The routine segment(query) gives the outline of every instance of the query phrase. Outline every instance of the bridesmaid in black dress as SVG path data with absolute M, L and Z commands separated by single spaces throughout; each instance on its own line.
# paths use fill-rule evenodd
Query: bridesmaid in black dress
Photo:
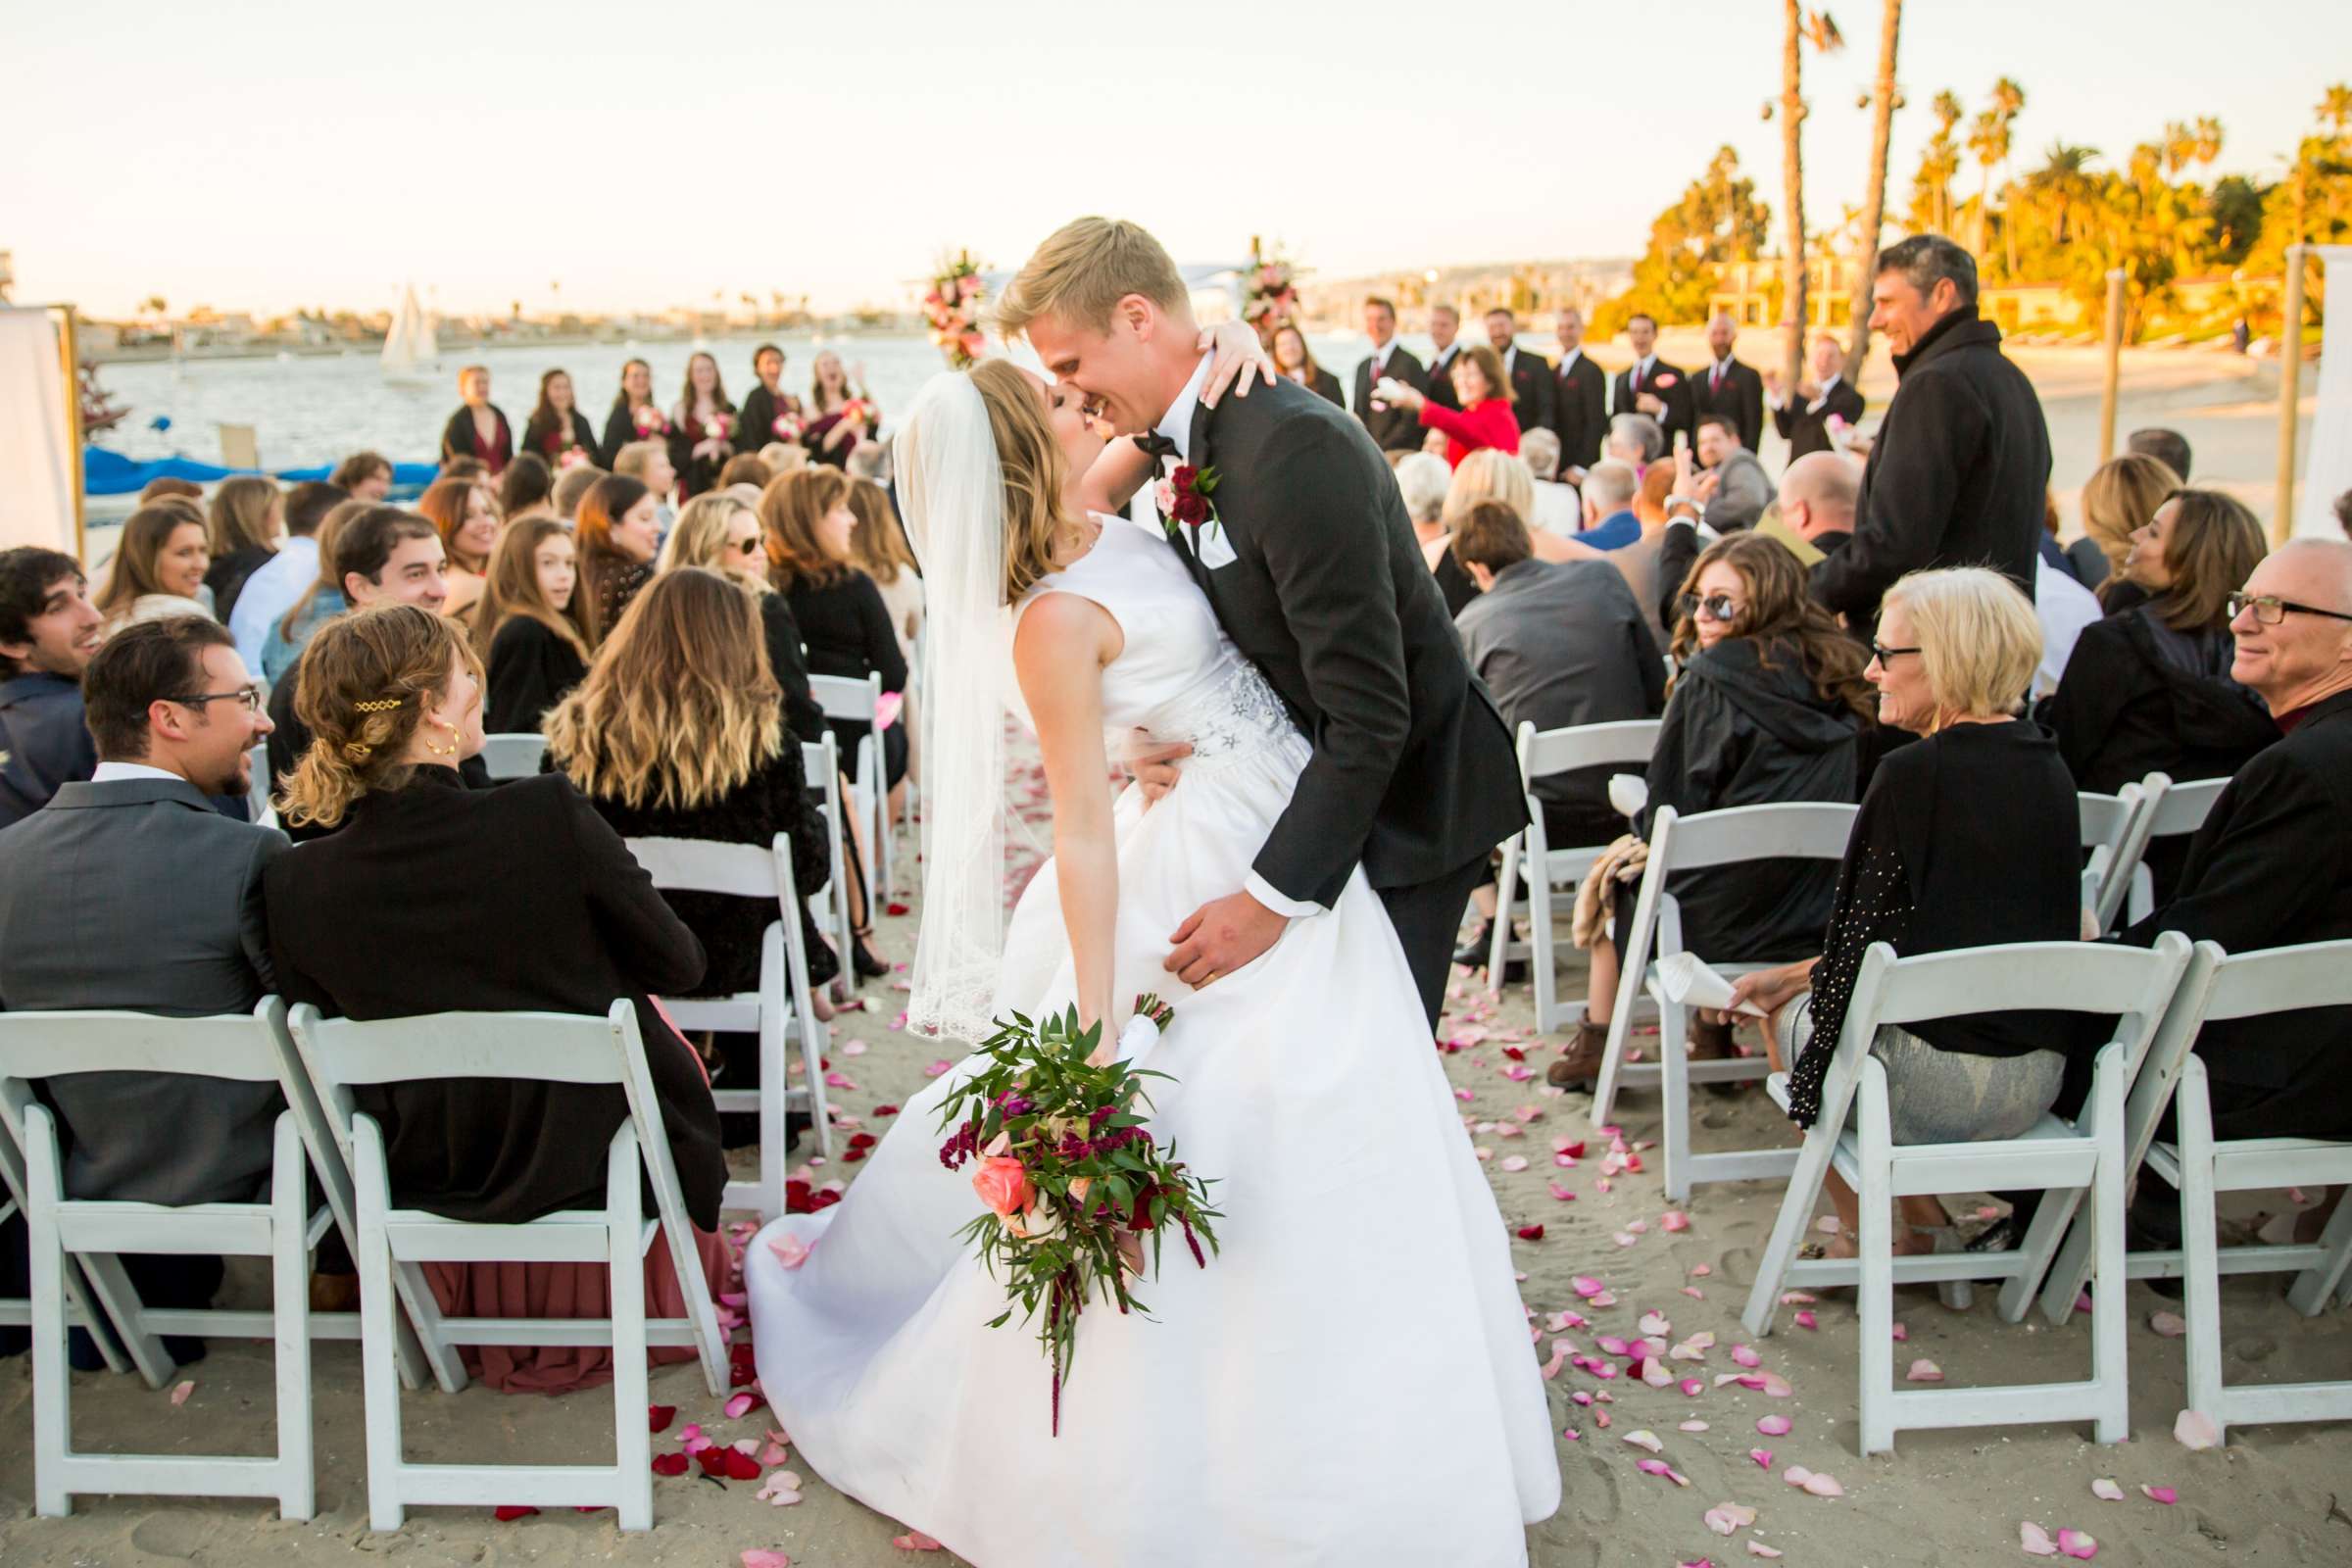
M 566 371 L 557 368 L 542 374 L 537 403 L 526 424 L 523 449 L 539 455 L 553 470 L 595 460 L 599 451 L 596 435 L 585 416 L 578 411 L 572 380 Z
M 738 411 L 726 395 L 715 359 L 707 352 L 698 351 L 689 358 L 685 387 L 678 404 L 671 412 L 671 430 L 668 439 L 670 461 L 677 475 L 677 498 L 680 503 L 714 487 L 727 461 L 737 452 Z M 754 438 L 749 449 L 756 452 L 761 443 Z
M 486 367 L 474 366 L 462 369 L 459 376 L 462 405 L 445 424 L 439 456 L 444 466 L 454 458 L 472 458 L 481 462 L 488 475 L 497 476 L 511 460 L 515 450 L 512 428 L 505 414 L 490 402 L 490 372 Z
M 622 368 L 619 390 L 609 413 L 597 465 L 608 471 L 615 471 L 615 460 L 622 447 L 641 440 L 665 441 L 670 433 L 670 421 L 654 398 L 652 370 L 648 361 L 631 358 Z
M 770 442 L 799 443 L 807 421 L 806 409 L 798 397 L 783 390 L 780 383 L 787 356 L 774 344 L 763 344 L 755 351 L 753 366 L 758 383 L 744 401 L 736 445 L 741 452 L 756 453 Z
M 838 468 L 846 468 L 849 454 L 879 424 L 879 408 L 864 390 L 863 366 L 858 367 L 856 391 L 852 391 L 852 378 L 837 353 L 826 349 L 815 356 L 808 411 L 810 417 L 801 439 L 814 462 Z

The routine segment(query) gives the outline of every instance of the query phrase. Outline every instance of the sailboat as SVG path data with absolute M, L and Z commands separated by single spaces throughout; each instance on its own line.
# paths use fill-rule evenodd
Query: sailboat
M 412 284 L 404 289 L 400 311 L 384 342 L 379 364 L 384 381 L 395 386 L 420 387 L 429 385 L 439 368 L 437 338 L 432 318 L 421 309 Z

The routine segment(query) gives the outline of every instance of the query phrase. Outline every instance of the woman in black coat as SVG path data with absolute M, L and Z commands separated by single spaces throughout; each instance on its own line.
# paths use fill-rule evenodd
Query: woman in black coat
M 676 497 L 681 502 L 715 488 L 727 461 L 741 450 L 759 451 L 760 441 L 744 447 L 746 437 L 736 408 L 726 394 L 714 357 L 700 350 L 689 357 L 686 385 L 680 399 L 669 413 L 668 454 L 677 477 Z
M 595 462 L 600 453 L 598 438 L 585 416 L 577 408 L 572 381 L 567 372 L 559 368 L 543 372 L 536 404 L 525 427 L 522 449 L 539 455 L 553 470 L 566 466 L 565 453 L 576 453 L 569 463 Z
M 1647 799 L 1635 829 L 1645 840 L 1660 808 L 1671 807 L 1682 816 L 1737 807 L 1794 802 L 1851 803 L 1856 796 L 1859 736 L 1878 706 L 1863 673 L 1866 655 L 1808 597 L 1804 568 L 1778 541 L 1742 530 L 1707 549 L 1684 583 L 1687 612 L 1676 632 L 1672 652 L 1682 663 L 1645 774 Z M 1836 892 L 1838 867 L 1827 861 L 1781 858 L 1676 874 L 1667 884 L 1680 908 L 1684 948 L 1703 957 L 1744 961 L 1792 958 L 1818 951 Z M 1628 883 L 1616 899 L 1614 940 L 1594 943 L 1590 1006 L 1570 1053 L 1554 1061 L 1548 1081 L 1561 1086 L 1587 1085 L 1597 1077 L 1639 885 Z M 1689 1031 L 1691 1059 L 1725 1058 L 1733 1050 L 1730 1025 L 1701 1016 Z
M 478 792 L 464 788 L 455 764 L 482 748 L 478 666 L 456 625 L 418 607 L 387 604 L 330 621 L 305 653 L 302 710 L 316 737 L 287 786 L 290 814 L 341 830 L 296 847 L 271 864 L 265 888 L 276 978 L 286 999 L 356 1019 L 403 1018 L 449 1010 L 539 1010 L 602 1016 L 616 998 L 631 1002 L 689 1218 L 701 1230 L 715 1230 L 726 1174 L 709 1085 L 692 1052 L 662 1018 L 652 994 L 694 988 L 705 972 L 704 952 L 613 832 L 566 779 L 550 775 Z M 608 1143 L 629 1114 L 620 1086 L 469 1080 L 414 1082 L 358 1091 L 361 1105 L 382 1124 L 396 1201 L 466 1221 L 519 1225 L 564 1208 L 603 1206 Z
M 741 410 L 740 432 L 735 443 L 739 452 L 757 453 L 769 443 L 799 444 L 807 424 L 806 409 L 798 397 L 782 389 L 781 378 L 787 359 L 781 349 L 773 344 L 761 344 L 755 352 L 753 364 L 757 384 L 746 396 Z
M 448 419 L 441 438 L 439 457 L 443 465 L 457 457 L 472 457 L 482 462 L 488 474 L 494 477 L 501 473 L 515 452 L 514 432 L 505 413 L 490 402 L 490 371 L 479 366 L 463 368 L 459 377 L 462 405 Z
M 668 417 L 655 400 L 650 364 L 640 359 L 630 359 L 622 368 L 620 389 L 610 409 L 598 454 L 598 466 L 612 472 L 621 448 L 644 439 L 666 442 L 671 429 Z
M 878 672 L 884 693 L 904 693 L 909 671 L 888 609 L 874 581 L 850 562 L 849 537 L 858 520 L 850 503 L 851 483 L 838 469 L 808 468 L 786 476 L 763 493 L 760 508 L 773 583 L 785 597 L 806 647 L 809 673 L 861 680 Z M 904 725 L 892 724 L 883 734 L 884 762 L 895 814 L 908 758 Z M 860 720 L 832 720 L 845 766 L 851 766 L 869 726 Z
M 536 515 L 509 525 L 491 562 L 484 592 L 474 611 L 472 644 L 486 666 L 485 727 L 490 734 L 536 734 L 546 711 L 585 678 L 590 652 L 577 590 L 576 547 L 571 531 L 558 518 Z

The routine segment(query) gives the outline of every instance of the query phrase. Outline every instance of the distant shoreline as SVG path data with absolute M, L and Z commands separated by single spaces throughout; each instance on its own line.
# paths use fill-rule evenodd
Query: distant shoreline
M 440 345 L 442 358 L 490 349 L 556 349 L 635 343 L 652 345 L 699 341 L 730 342 L 767 335 L 799 337 L 816 335 L 829 340 L 854 336 L 866 339 L 916 335 L 914 329 L 896 326 L 872 328 L 752 326 L 746 324 L 715 335 L 683 330 L 559 334 L 543 337 L 444 339 Z M 270 341 L 177 349 L 167 343 L 87 349 L 81 358 L 95 365 L 170 363 L 174 360 L 216 362 L 292 359 L 378 358 L 382 348 L 381 339 L 319 345 Z

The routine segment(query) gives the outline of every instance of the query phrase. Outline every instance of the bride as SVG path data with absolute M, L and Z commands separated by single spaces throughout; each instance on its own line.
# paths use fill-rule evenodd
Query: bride
M 911 1100 L 839 1205 L 769 1224 L 745 1255 L 760 1386 L 806 1460 L 834 1487 L 988 1568 L 1190 1568 L 1206 1564 L 1447 1564 L 1506 1568 L 1526 1562 L 1525 1525 L 1550 1516 L 1561 1491 L 1548 1413 L 1498 1209 L 1463 1129 L 1394 928 L 1359 868 L 1329 914 L 1295 922 L 1261 957 L 1194 991 L 1162 970 L 1173 933 L 1193 909 L 1240 885 L 1312 752 L 1264 679 L 1224 638 L 1208 603 L 1159 531 L 1113 514 L 1146 466 L 1131 441 L 1103 444 L 1072 391 L 995 360 L 929 383 L 897 437 L 897 475 L 931 604 L 924 694 L 928 858 L 910 1023 L 980 1040 L 997 1012 L 1077 1009 L 1114 1038 L 1139 991 L 1167 994 L 1177 1017 L 1153 1054 L 1152 1132 L 1212 1183 L 1222 1250 L 1200 1269 L 1179 1246 L 1137 1286 L 1151 1316 L 1085 1311 L 1056 1436 L 1051 1435 L 1048 1366 L 1030 1324 L 989 1328 L 1007 1298 L 956 1232 L 982 1209 L 967 1177 L 942 1168 L 939 1106 L 962 1068 Z M 1034 726 L 1052 790 L 1054 856 L 1004 916 L 1004 711 Z M 1180 783 L 1155 804 L 1108 788 L 1115 739 L 1144 731 L 1152 747 L 1190 743 Z

